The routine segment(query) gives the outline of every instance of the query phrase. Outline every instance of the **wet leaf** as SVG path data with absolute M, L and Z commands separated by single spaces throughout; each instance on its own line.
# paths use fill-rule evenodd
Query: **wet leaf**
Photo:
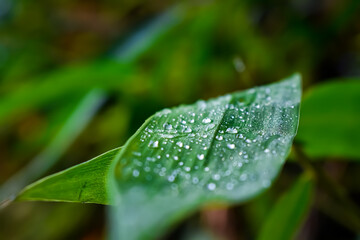
M 303 221 L 309 209 L 313 194 L 313 181 L 310 176 L 304 175 L 297 181 L 293 187 L 280 198 L 272 209 L 263 226 L 260 232 L 258 239 L 261 240 L 273 239 L 282 240 L 288 240 L 293 238 L 296 232 Z
M 115 183 L 110 192 L 118 191 L 116 202 L 117 206 L 113 210 L 114 226 L 113 239 L 150 239 L 158 236 L 173 223 L 205 204 L 218 203 L 239 203 L 251 198 L 268 188 L 281 168 L 288 153 L 297 129 L 300 97 L 301 93 L 299 75 L 295 75 L 279 83 L 235 93 L 207 101 L 199 101 L 192 105 L 187 105 L 161 111 L 149 119 L 126 144 L 119 154 L 119 159 L 115 171 Z
M 299 133 L 295 140 L 304 145 L 304 149 L 309 156 L 318 157 L 325 157 L 329 156 L 336 157 L 346 157 L 354 159 L 360 159 L 360 109 L 359 105 L 360 101 L 360 82 L 356 79 L 332 82 L 320 85 L 312 89 L 305 95 L 302 103 L 301 120 L 299 128 Z
M 98 203 L 103 204 L 109 204 L 110 202 L 108 195 L 106 186 L 108 183 L 108 174 L 112 162 L 120 148 L 116 148 L 101 155 L 93 159 L 42 179 L 28 186 L 18 195 L 16 200 L 58 201 L 65 202 Z
M 90 202 L 116 205 L 111 209 L 113 230 L 110 235 L 115 239 L 150 239 L 158 236 L 174 223 L 203 205 L 214 203 L 240 203 L 257 195 L 269 187 L 281 168 L 288 153 L 297 129 L 301 92 L 299 75 L 295 75 L 279 83 L 231 94 L 207 101 L 199 101 L 192 105 L 186 105 L 171 109 L 166 109 L 149 118 L 137 132 L 131 137 L 120 151 L 116 149 L 106 153 L 88 162 L 48 177 L 31 185 L 20 194 L 18 200 L 36 200 Z

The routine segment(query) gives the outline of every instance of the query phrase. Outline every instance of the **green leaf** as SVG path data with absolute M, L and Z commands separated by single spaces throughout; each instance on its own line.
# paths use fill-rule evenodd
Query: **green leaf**
M 151 239 L 157 237 L 172 224 L 195 210 L 202 205 L 214 203 L 238 203 L 250 199 L 268 188 L 280 170 L 288 153 L 297 129 L 301 92 L 299 75 L 295 75 L 279 83 L 235 93 L 207 101 L 199 101 L 192 105 L 186 105 L 171 109 L 166 109 L 156 114 L 145 122 L 143 126 L 129 140 L 119 154 L 119 160 L 115 169 L 115 180 L 110 192 L 119 191 L 115 196 L 117 205 L 112 211 L 114 219 L 112 237 L 116 239 Z
M 30 200 L 72 202 L 90 203 L 109 204 L 110 202 L 108 195 L 106 191 L 108 182 L 108 176 L 112 160 L 114 159 L 120 148 L 116 148 L 101 155 L 93 159 L 42 179 L 28 186 L 17 196 L 16 200 Z
M 320 85 L 308 91 L 304 98 L 302 105 L 301 122 L 299 128 L 299 133 L 296 140 L 304 145 L 305 151 L 308 155 L 315 157 L 325 157 L 329 156 L 336 157 L 346 157 L 360 160 L 360 109 L 359 105 L 360 101 L 360 83 L 359 79 L 347 79 L 349 80 L 332 82 Z
M 166 109 L 152 116 L 127 142 L 121 150 L 115 149 L 85 163 L 48 177 L 29 186 L 19 195 L 18 200 L 40 200 L 86 202 L 107 204 L 111 203 L 115 205 L 111 212 L 113 230 L 110 235 L 115 239 L 140 239 L 157 237 L 174 223 L 203 205 L 214 203 L 239 203 L 254 197 L 268 188 L 280 170 L 288 153 L 297 129 L 301 92 L 299 75 L 295 75 L 279 83 L 238 92 L 207 101 L 199 101 L 192 105 L 186 105 L 171 109 Z
M 312 199 L 313 193 L 313 181 L 310 176 L 304 175 L 296 182 L 294 186 L 279 199 L 271 211 L 264 224 L 260 232 L 258 239 L 261 240 L 270 240 L 274 239 L 281 240 L 288 240 L 293 238 L 297 230 L 301 225 L 306 215 L 309 210 Z

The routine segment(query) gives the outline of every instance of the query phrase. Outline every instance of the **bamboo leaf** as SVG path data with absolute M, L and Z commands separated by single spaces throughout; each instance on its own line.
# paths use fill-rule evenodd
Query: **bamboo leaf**
M 267 86 L 259 87 L 192 104 L 164 110 L 149 118 L 143 125 L 127 142 L 121 150 L 115 149 L 92 160 L 41 180 L 26 188 L 19 196 L 18 200 L 39 200 L 89 202 L 115 205 L 111 209 L 113 230 L 110 236 L 115 239 L 151 239 L 159 236 L 170 226 L 203 205 L 215 203 L 241 203 L 259 194 L 267 189 L 279 172 L 287 156 L 297 130 L 301 92 L 299 75 L 294 75 L 284 81 Z
M 235 93 L 207 101 L 200 101 L 192 105 L 187 105 L 161 111 L 149 119 L 126 144 L 119 154 L 119 160 L 115 169 L 115 183 L 110 192 L 118 191 L 116 208 L 112 210 L 115 221 L 113 239 L 151 239 L 157 237 L 173 223 L 205 204 L 214 203 L 239 203 L 254 197 L 269 187 L 281 168 L 288 153 L 297 129 L 300 97 L 301 93 L 299 75 L 295 75 L 282 82 Z

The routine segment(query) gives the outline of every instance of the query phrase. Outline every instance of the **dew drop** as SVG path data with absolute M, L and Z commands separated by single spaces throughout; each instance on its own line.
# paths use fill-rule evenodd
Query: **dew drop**
M 169 122 L 168 124 L 167 122 L 163 124 L 163 127 L 167 130 L 172 130 L 173 128 L 173 127 Z
M 155 160 L 155 158 L 151 157 L 146 157 L 147 162 L 148 161 L 150 161 L 154 162 Z
M 161 113 L 167 115 L 165 114 L 169 114 L 173 111 L 170 109 L 163 109 L 161 112 Z
M 159 141 L 154 141 L 156 142 L 150 141 L 149 146 L 154 148 L 158 148 L 159 146 Z
M 198 154 L 197 157 L 199 160 L 203 160 L 204 158 L 204 154 Z
M 202 120 L 202 124 L 203 123 L 207 124 L 211 122 L 211 119 L 209 118 L 205 118 Z
M 216 125 L 212 123 L 210 124 L 206 127 L 206 131 L 208 131 L 214 128 L 215 126 Z
M 182 142 L 177 142 L 176 145 L 180 146 L 178 147 L 183 147 L 183 143 Z
M 230 127 L 232 128 L 227 128 L 226 131 L 228 133 L 237 133 L 238 132 L 237 129 Z
M 187 127 L 184 132 L 187 133 L 191 133 L 192 131 L 193 130 L 189 127 Z
M 170 134 L 160 134 L 161 137 L 169 139 L 174 138 L 174 135 Z
M 223 136 L 219 135 L 218 136 L 217 134 L 216 139 L 220 141 L 223 140 Z
M 234 184 L 232 183 L 227 183 L 226 186 L 227 191 L 228 190 L 232 190 L 234 186 Z
M 241 181 L 245 181 L 247 178 L 247 174 L 245 173 L 241 175 L 240 178 Z
M 237 138 L 243 138 L 244 137 L 243 134 L 239 134 L 238 136 L 237 134 Z
M 133 169 L 133 175 L 134 177 L 138 177 L 140 173 L 139 171 L 135 169 L 134 171 Z
M 235 149 L 235 144 L 227 144 L 227 147 L 230 149 Z
M 208 186 L 207 186 L 210 191 L 212 191 L 216 189 L 216 184 L 214 183 L 209 183 Z
M 139 152 L 133 152 L 133 155 L 137 156 L 141 156 L 141 153 Z
M 213 177 L 214 180 L 220 180 L 220 174 L 215 174 Z
M 173 182 L 175 180 L 175 176 L 172 175 L 168 177 L 168 180 L 169 182 Z

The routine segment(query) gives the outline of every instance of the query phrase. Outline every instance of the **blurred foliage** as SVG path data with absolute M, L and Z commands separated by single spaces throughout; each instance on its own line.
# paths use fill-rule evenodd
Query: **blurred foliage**
M 103 89 L 107 96 L 106 102 L 82 133 L 53 167 L 44 175 L 58 171 L 122 145 L 152 113 L 163 108 L 223 94 L 274 81 L 297 71 L 303 75 L 305 90 L 330 79 L 351 78 L 360 77 L 360 1 L 354 0 L 316 1 L 302 0 L 282 1 L 249 1 L 187 1 L 180 3 L 157 1 L 54 1 L 0 0 L 0 184 L 4 182 L 30 162 L 60 130 L 65 120 L 88 91 L 95 88 Z M 72 219 L 74 210 L 70 205 L 54 204 L 41 205 L 26 203 L 0 212 L 0 227 L 0 236 L 5 236 L 9 239 L 27 239 L 36 237 L 42 229 L 42 222 L 62 227 L 60 219 L 52 218 L 49 213 L 58 211 Z M 257 234 L 256 229 L 261 225 L 280 193 L 288 189 L 303 170 L 296 162 L 288 162 L 274 187 L 268 193 L 251 203 L 229 209 L 233 220 L 226 228 L 234 232 L 238 239 L 254 238 Z M 336 221 L 336 214 L 328 214 L 336 205 L 325 210 L 320 206 L 329 206 L 330 196 L 319 186 L 315 197 L 321 204 L 315 204 L 304 226 L 299 231 L 302 238 L 355 239 L 355 233 L 342 222 Z M 348 155 L 341 156 L 342 162 L 336 161 L 338 156 L 329 155 L 314 165 L 323 169 L 329 177 L 342 186 L 354 202 L 360 202 L 360 183 L 357 178 L 360 168 L 356 162 L 347 162 Z M 66 227 L 59 239 L 92 239 L 104 236 L 103 209 L 99 206 L 82 206 L 84 213 L 78 216 L 83 220 Z M 201 229 L 193 232 L 203 232 L 203 228 L 222 237 L 222 225 L 209 228 L 209 219 L 203 221 L 196 215 L 193 219 Z M 181 239 L 181 229 L 194 229 L 181 225 L 168 235 L 169 239 Z M 55 239 L 57 231 L 43 231 L 44 239 Z M 83 231 L 92 226 L 97 226 L 98 232 Z M 34 215 L 42 219 L 36 223 Z M 135 50 L 125 51 L 132 46 Z
M 293 239 L 298 227 L 304 219 L 307 214 L 312 200 L 313 188 L 313 183 L 311 177 L 307 176 L 303 176 L 296 182 L 295 182 L 294 186 L 277 201 L 263 225 L 259 234 L 258 239 L 262 240 L 271 239 L 285 239 Z
M 301 125 L 296 139 L 303 143 L 306 151 L 309 155 L 317 157 L 345 157 L 356 160 L 360 160 L 360 129 L 359 125 L 360 121 L 360 79 L 341 79 L 343 80 L 330 82 L 310 89 L 302 104 L 302 114 Z

